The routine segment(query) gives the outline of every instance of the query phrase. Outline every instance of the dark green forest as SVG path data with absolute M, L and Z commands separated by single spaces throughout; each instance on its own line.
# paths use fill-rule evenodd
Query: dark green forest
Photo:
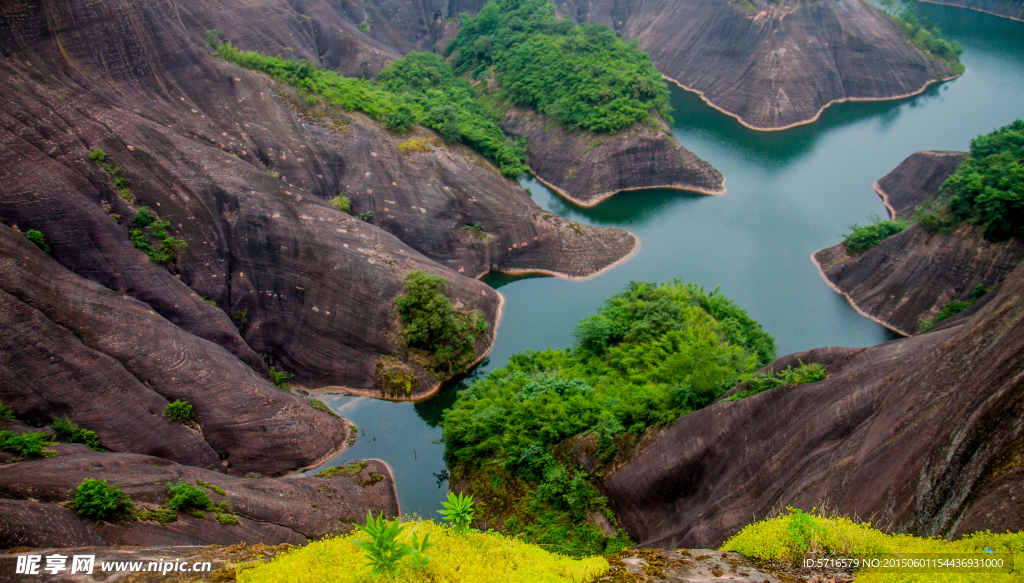
M 670 422 L 709 403 L 775 357 L 774 339 L 736 303 L 715 292 L 708 294 L 695 285 L 674 281 L 664 284 L 632 282 L 627 289 L 608 299 L 598 313 L 581 321 L 575 330 L 575 346 L 558 350 L 528 351 L 512 356 L 507 367 L 492 372 L 462 392 L 443 422 L 447 464 L 453 471 L 452 480 L 468 479 L 473 493 L 481 498 L 481 512 L 494 523 L 503 518 L 507 535 L 523 534 L 529 541 L 556 546 L 558 551 L 576 555 L 613 552 L 628 542 L 623 534 L 608 539 L 584 520 L 588 512 L 611 513 L 586 474 L 556 449 L 569 438 L 591 435 L 596 456 L 605 464 L 633 445 L 648 428 Z
M 613 132 L 650 119 L 651 110 L 668 119 L 668 90 L 665 82 L 646 54 L 636 49 L 635 43 L 625 43 L 604 25 L 590 24 L 579 26 L 571 21 L 556 19 L 554 5 L 545 0 L 490 0 L 476 16 L 460 15 L 461 31 L 446 47 L 445 54 L 449 57 L 455 72 L 479 80 L 494 74 L 510 102 L 551 116 L 566 126 L 600 132 Z

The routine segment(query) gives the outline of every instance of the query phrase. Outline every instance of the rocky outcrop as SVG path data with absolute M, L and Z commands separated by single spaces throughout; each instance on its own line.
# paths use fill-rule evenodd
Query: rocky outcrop
M 776 130 L 816 120 L 824 107 L 841 101 L 891 99 L 916 94 L 938 79 L 948 79 L 954 75 L 944 64 L 934 61 L 907 42 L 891 19 L 866 0 L 829 0 L 821 2 L 771 2 L 767 0 L 699 0 L 684 2 L 665 0 L 640 3 L 609 0 L 588 3 L 564 0 L 556 2 L 559 12 L 579 22 L 602 23 L 621 33 L 625 39 L 636 39 L 639 46 L 666 77 L 686 89 L 700 93 L 707 102 L 754 129 Z
M 547 117 L 528 110 L 511 107 L 501 119 L 500 124 L 505 133 L 527 140 L 528 146 L 526 161 L 538 178 L 565 197 L 581 206 L 593 206 L 618 192 L 646 188 L 666 188 L 686 190 L 707 194 L 721 194 L 725 192 L 723 176 L 708 163 L 679 145 L 663 120 L 655 117 L 656 128 L 638 124 L 614 134 L 598 134 L 581 130 L 568 130 Z
M 830 377 L 817 383 L 771 390 L 739 401 L 717 403 L 683 417 L 659 433 L 634 459 L 607 477 L 603 487 L 631 538 L 643 545 L 670 548 L 685 546 L 715 546 L 750 522 L 786 505 L 804 508 L 824 505 L 840 514 L 870 519 L 880 528 L 923 535 L 958 535 L 973 529 L 1018 530 L 1024 526 L 1018 500 L 1024 499 L 1019 453 L 1024 434 L 1024 333 L 1024 269 L 1021 265 L 1007 279 L 999 291 L 978 313 L 946 328 L 868 348 L 826 352 Z M 795 356 L 808 363 L 821 355 L 812 350 Z M 999 498 L 998 506 L 984 506 Z
M 254 480 L 229 476 L 208 470 L 178 465 L 160 458 L 132 454 L 96 453 L 83 446 L 73 446 L 85 451 L 66 452 L 57 457 L 0 466 L 0 548 L 29 547 L 62 547 L 108 545 L 179 545 L 252 543 L 277 544 L 299 544 L 328 535 L 348 532 L 354 522 L 364 521 L 367 511 L 393 518 L 400 513 L 390 472 L 384 463 L 370 459 L 360 471 L 349 476 L 286 478 Z M 125 520 L 112 523 L 92 521 L 61 505 L 74 499 L 73 490 L 86 478 L 106 479 L 109 484 L 118 484 L 135 505 L 138 513 L 163 506 L 167 498 L 167 484 L 184 480 L 195 485 L 199 479 L 211 486 L 204 487 L 215 504 L 227 500 L 239 524 L 223 524 L 208 512 L 201 518 L 180 512 L 177 520 L 164 526 L 153 520 Z
M 929 233 L 916 223 L 901 232 L 888 238 L 860 255 L 850 255 L 842 243 L 817 252 L 813 258 L 827 282 L 863 314 L 902 334 L 909 335 L 918 331 L 923 320 L 942 310 L 948 302 L 969 300 L 978 285 L 991 289 L 1000 284 L 1024 255 L 1024 245 L 1017 239 L 995 243 L 984 240 L 978 227 L 963 223 L 951 233 Z M 955 152 L 919 152 L 909 157 L 890 173 L 875 183 L 875 189 L 883 199 L 893 218 L 909 219 L 919 204 L 938 195 L 941 183 L 953 172 L 964 154 Z
M 1013 20 L 1024 21 L 1024 0 L 921 0 L 927 2 L 955 6 L 983 12 L 997 16 L 1008 18 Z

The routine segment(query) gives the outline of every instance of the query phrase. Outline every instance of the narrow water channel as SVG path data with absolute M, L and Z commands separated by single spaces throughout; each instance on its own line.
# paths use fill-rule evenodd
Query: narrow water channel
M 966 73 L 953 82 L 933 86 L 921 95 L 901 101 L 839 104 L 827 109 L 816 123 L 781 132 L 754 132 L 704 104 L 698 96 L 673 88 L 674 132 L 679 142 L 725 174 L 727 195 L 711 197 L 661 190 L 622 193 L 590 209 L 576 208 L 531 179 L 522 182 L 542 207 L 578 222 L 629 229 L 641 239 L 641 250 L 632 260 L 598 277 L 583 281 L 489 275 L 484 280 L 505 294 L 506 310 L 493 351 L 471 377 L 424 403 L 392 403 L 361 397 L 322 394 L 324 402 L 360 427 L 359 440 L 323 467 L 371 457 L 386 460 L 393 470 L 403 513 L 433 517 L 447 493 L 439 420 L 469 379 L 504 365 L 510 355 L 528 348 L 562 347 L 571 343 L 573 326 L 631 280 L 662 281 L 677 278 L 720 290 L 735 300 L 776 337 L 779 355 L 821 346 L 868 346 L 896 338 L 881 326 L 861 316 L 823 282 L 809 258 L 814 251 L 837 243 L 850 224 L 868 222 L 872 214 L 884 215 L 885 210 L 871 185 L 913 152 L 921 150 L 967 150 L 971 138 L 1024 116 L 1024 24 L 954 7 L 919 3 L 919 14 L 939 25 L 948 39 L 961 42 Z

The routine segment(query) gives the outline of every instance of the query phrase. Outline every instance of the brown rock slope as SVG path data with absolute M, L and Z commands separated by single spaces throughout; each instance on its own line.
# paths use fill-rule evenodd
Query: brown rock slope
M 44 232 L 55 259 L 79 275 L 149 304 L 158 314 L 194 335 L 219 344 L 263 372 L 262 354 L 308 387 L 337 386 L 374 391 L 378 358 L 402 348 L 393 302 L 409 269 L 423 269 L 449 278 L 449 296 L 467 309 L 481 309 L 494 330 L 500 298 L 492 289 L 455 272 L 477 275 L 489 269 L 535 270 L 574 276 L 589 275 L 622 259 L 636 247 L 635 237 L 617 229 L 588 229 L 545 215 L 517 185 L 496 177 L 492 166 L 465 151 L 440 154 L 428 163 L 396 152 L 402 140 L 357 116 L 315 124 L 299 116 L 289 98 L 264 78 L 209 56 L 177 14 L 206 10 L 190 3 L 125 1 L 98 4 L 67 0 L 45 7 L 31 3 L 6 4 L 0 46 L 7 56 L 0 64 L 0 135 L 2 143 L 0 218 L 5 224 Z M 145 205 L 170 222 L 169 233 L 189 244 L 168 269 L 151 262 L 129 242 L 130 220 Z M 350 186 L 358 209 L 379 208 L 374 220 L 400 237 L 336 211 L 326 202 Z M 119 196 L 112 181 L 86 154 L 98 146 L 107 152 L 109 164 L 124 168 L 118 175 L 130 180 L 130 201 Z M 420 381 L 413 394 L 422 397 L 438 385 L 436 377 L 412 364 Z M 468 225 L 479 224 L 493 240 L 464 249 Z M 403 205 L 385 215 L 386 199 Z M 476 349 L 481 356 L 491 341 L 484 337 Z M 416 250 L 453 267 L 445 270 Z
M 995 243 L 984 240 L 978 228 L 964 224 L 951 233 L 929 233 L 914 223 L 904 231 L 886 239 L 861 255 L 851 256 L 842 244 L 819 251 L 812 256 L 827 281 L 838 292 L 843 294 L 862 313 L 898 332 L 909 335 L 918 331 L 923 320 L 942 310 L 948 301 L 969 299 L 976 286 L 981 285 L 990 289 L 999 284 L 1024 256 L 1024 245 L 1018 240 Z M 956 152 L 919 152 L 910 156 L 895 169 L 875 184 L 875 189 L 882 197 L 894 218 L 909 219 L 918 204 L 939 194 L 939 185 L 953 172 L 964 154 Z
M 939 4 L 944 4 L 966 8 L 1020 21 L 1024 21 L 1024 0 L 944 0 L 940 1 L 934 0 L 922 0 L 924 1 Z
M 362 470 L 352 476 L 288 478 L 252 480 L 175 464 L 160 458 L 131 454 L 95 453 L 82 446 L 72 446 L 85 451 L 69 451 L 57 457 L 0 466 L 0 548 L 111 545 L 166 545 L 255 543 L 274 544 L 301 544 L 324 535 L 348 532 L 353 522 L 364 520 L 368 510 L 393 518 L 399 511 L 391 475 L 385 464 L 371 459 Z M 126 491 L 139 513 L 162 506 L 167 498 L 167 483 L 203 481 L 223 490 L 223 496 L 211 487 L 206 492 L 216 504 L 226 499 L 240 524 L 223 525 L 210 512 L 199 518 L 180 511 L 177 521 L 162 525 L 152 519 L 97 523 L 59 505 L 74 499 L 72 491 L 86 478 L 104 479 Z
M 663 74 L 686 89 L 698 92 L 710 103 L 754 129 L 775 130 L 812 121 L 831 103 L 852 100 L 890 99 L 918 93 L 935 80 L 951 78 L 952 72 L 908 43 L 891 20 L 866 0 L 830 0 L 819 2 L 699 0 L 677 1 L 667 0 L 639 3 L 604 0 L 588 3 L 567 0 L 556 2 L 560 12 L 581 22 L 603 23 L 622 33 L 625 39 L 635 39 Z
M 575 203 L 585 206 L 593 206 L 617 192 L 646 188 L 669 188 L 694 191 L 706 194 L 721 194 L 725 192 L 723 176 L 708 163 L 679 145 L 664 122 L 657 118 L 658 128 L 638 124 L 614 134 L 600 134 L 579 130 L 569 131 L 547 117 L 528 110 L 512 107 L 502 118 L 500 124 L 504 131 L 516 137 L 526 138 L 528 144 L 527 163 L 542 181 Z
M 825 362 L 831 377 L 818 383 L 773 390 L 733 402 L 719 402 L 675 421 L 631 460 L 608 477 L 604 486 L 630 536 L 641 544 L 661 547 L 716 546 L 747 523 L 785 505 L 807 508 L 825 503 L 842 514 L 870 518 L 876 526 L 925 535 L 955 535 L 979 529 L 1016 530 L 1024 527 L 1024 499 L 1020 451 L 1024 432 L 1024 268 L 1016 268 L 996 296 L 974 316 L 940 330 L 865 349 L 818 349 L 787 358 Z

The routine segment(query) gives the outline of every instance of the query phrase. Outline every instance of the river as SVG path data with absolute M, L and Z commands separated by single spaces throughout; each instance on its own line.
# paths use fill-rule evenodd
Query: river
M 622 193 L 589 210 L 574 206 L 531 179 L 521 181 L 542 207 L 581 223 L 625 228 L 641 238 L 641 250 L 629 261 L 589 281 L 569 281 L 546 277 L 515 278 L 491 274 L 484 279 L 506 297 L 505 313 L 491 355 L 467 379 L 423 403 L 395 403 L 342 395 L 320 395 L 333 410 L 360 426 L 359 440 L 322 467 L 373 457 L 385 460 L 392 467 L 403 513 L 433 518 L 447 492 L 447 483 L 438 479 L 444 468 L 439 420 L 469 379 L 504 365 L 510 355 L 528 348 L 562 347 L 571 343 L 573 326 L 631 280 L 662 281 L 677 278 L 720 291 L 738 302 L 776 338 L 779 355 L 821 346 L 870 346 L 897 336 L 861 315 L 823 282 L 809 256 L 819 249 L 836 244 L 851 223 L 867 223 L 872 214 L 885 215 L 884 206 L 871 185 L 916 150 L 967 150 L 970 139 L 1024 116 L 1024 24 L 961 8 L 919 3 L 919 14 L 939 25 L 948 39 L 961 42 L 966 73 L 952 82 L 933 85 L 921 95 L 897 101 L 849 103 L 830 106 L 815 123 L 780 132 L 755 132 L 706 105 L 697 95 L 673 88 L 674 132 L 680 143 L 719 169 L 726 178 L 727 195 L 713 197 L 661 190 Z

